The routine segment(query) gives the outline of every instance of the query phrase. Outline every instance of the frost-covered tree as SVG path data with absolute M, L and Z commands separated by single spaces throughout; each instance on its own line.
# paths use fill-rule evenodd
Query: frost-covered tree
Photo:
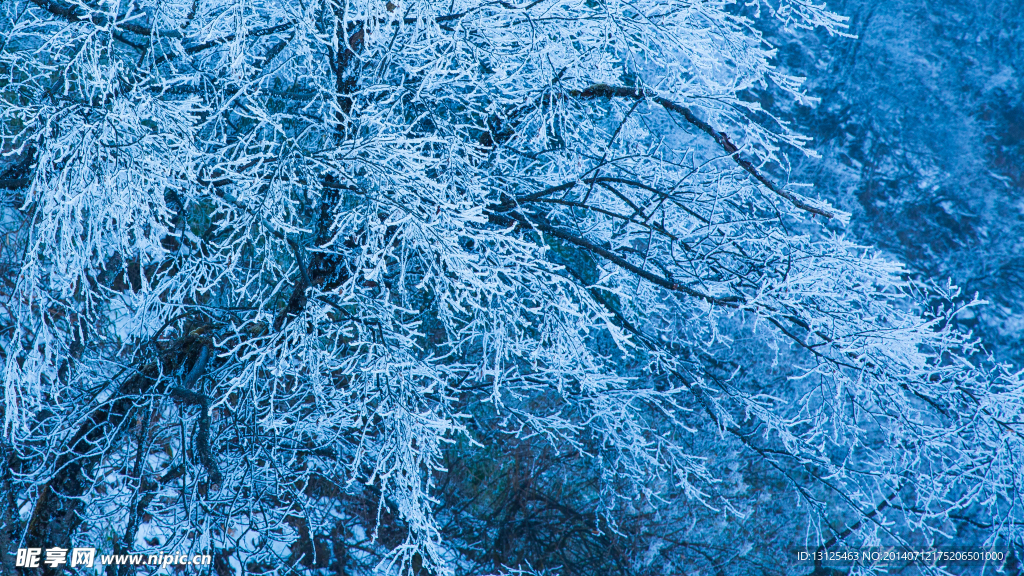
M 809 0 L 770 0 L 741 4 L 724 0 L 346 1 L 212 0 L 6 0 L 0 16 L 0 111 L 4 156 L 3 278 L 4 468 L 0 548 L 93 546 L 107 552 L 210 553 L 216 572 L 394 574 L 787 572 L 791 546 L 831 547 L 842 544 L 1020 543 L 1024 383 L 949 325 L 955 288 L 937 289 L 908 281 L 899 265 L 843 238 L 844 214 L 784 182 L 787 155 L 805 153 L 806 141 L 756 98 L 770 86 L 781 109 L 811 103 L 797 79 L 778 73 L 753 17 L 764 10 L 789 26 L 844 34 L 844 20 Z

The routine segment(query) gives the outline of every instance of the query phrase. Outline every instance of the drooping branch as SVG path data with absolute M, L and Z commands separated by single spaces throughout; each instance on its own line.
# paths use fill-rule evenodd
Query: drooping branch
M 787 200 L 794 206 L 805 211 L 832 219 L 840 215 L 836 211 L 820 206 L 810 204 L 805 200 L 775 184 L 749 161 L 743 158 L 738 147 L 733 143 L 725 132 L 718 131 L 712 126 L 699 118 L 688 108 L 646 89 L 602 84 L 596 84 L 580 91 L 571 91 L 570 95 L 581 99 L 596 98 L 610 98 L 614 97 L 634 99 L 648 99 L 668 110 L 682 116 L 687 122 L 713 138 L 730 156 L 736 163 L 759 182 L 775 194 Z
M 889 506 L 892 500 L 895 499 L 897 492 L 895 491 L 884 497 L 880 503 L 867 513 L 863 513 L 860 519 L 840 532 L 818 547 L 817 552 L 823 552 L 836 544 L 841 540 L 847 538 L 862 526 L 864 520 L 871 520 Z M 816 570 L 821 568 L 821 561 L 820 556 L 816 556 L 815 563 Z
M 488 211 L 489 217 L 495 223 L 506 226 L 516 223 L 523 225 L 526 229 L 535 229 L 566 241 L 601 257 L 627 271 L 663 288 L 698 298 L 712 304 L 734 308 L 741 304 L 742 299 L 736 296 L 717 297 L 699 291 L 660 275 L 652 273 L 647 270 L 630 262 L 621 256 L 610 250 L 563 229 L 546 223 L 532 220 L 517 212 L 510 212 L 504 213 L 493 211 Z

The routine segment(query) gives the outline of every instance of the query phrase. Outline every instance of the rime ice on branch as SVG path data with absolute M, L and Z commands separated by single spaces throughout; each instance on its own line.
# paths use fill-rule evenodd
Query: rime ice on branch
M 843 35 L 845 20 L 807 1 L 545 0 L 518 2 L 156 0 L 122 1 L 11 0 L 0 7 L 0 114 L 4 151 L 3 286 L 4 428 L 3 541 L 19 546 L 104 548 L 212 554 L 218 571 L 410 574 L 675 572 L 696 564 L 730 572 L 780 563 L 788 546 L 846 543 L 934 543 L 957 533 L 976 542 L 1020 542 L 1021 379 L 982 355 L 968 336 L 949 329 L 946 293 L 909 281 L 900 266 L 842 237 L 843 213 L 784 184 L 786 155 L 810 153 L 809 143 L 755 99 L 771 83 L 792 99 L 779 107 L 813 104 L 796 79 L 778 73 L 756 23 L 765 17 Z

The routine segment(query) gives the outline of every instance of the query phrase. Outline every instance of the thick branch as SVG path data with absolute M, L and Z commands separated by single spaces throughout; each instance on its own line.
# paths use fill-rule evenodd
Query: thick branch
M 222 476 L 211 453 L 209 440 L 210 424 L 211 417 L 209 412 L 210 398 L 190 389 L 205 371 L 209 353 L 209 346 L 203 346 L 199 356 L 192 369 L 186 377 L 182 388 L 174 387 L 167 390 L 170 395 L 190 404 L 200 406 L 200 413 L 196 438 L 196 449 L 200 462 L 205 468 L 212 483 L 221 484 Z

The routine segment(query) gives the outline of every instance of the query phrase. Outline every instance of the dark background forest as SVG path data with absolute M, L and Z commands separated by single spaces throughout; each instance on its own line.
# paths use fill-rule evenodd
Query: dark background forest
M 976 292 L 991 304 L 958 317 L 999 356 L 1020 365 L 1024 359 L 1024 78 L 1024 3 L 1017 0 L 902 0 L 884 1 L 839 0 L 828 3 L 832 10 L 849 17 L 854 39 L 804 33 L 774 36 L 782 66 L 807 78 L 808 92 L 822 100 L 816 108 L 797 108 L 797 129 L 815 138 L 811 147 L 823 156 L 795 162 L 791 181 L 814 183 L 816 193 L 853 214 L 850 229 L 863 243 L 882 247 L 920 276 L 941 283 L 951 278 L 969 296 Z

